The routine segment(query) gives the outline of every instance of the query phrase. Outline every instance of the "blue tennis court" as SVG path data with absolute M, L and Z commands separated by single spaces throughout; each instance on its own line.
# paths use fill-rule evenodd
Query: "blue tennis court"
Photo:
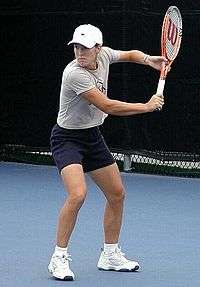
M 102 218 L 104 206 L 104 198 L 92 181 L 87 176 L 88 192 L 88 197 L 80 212 L 77 226 L 73 234 L 69 250 L 73 260 L 71 264 L 77 279 L 73 282 L 62 282 L 51 279 L 47 271 L 47 266 L 53 251 L 57 216 L 65 195 L 64 189 L 61 181 L 54 166 L 31 165 L 1 162 L 0 167 L 0 199 L 1 205 L 0 212 L 1 216 L 0 235 L 1 240 L 0 253 L 1 287 L 63 286 L 67 284 L 84 287 L 117 286 L 158 287 L 198 287 L 200 282 L 199 270 L 200 254 L 199 246 L 200 236 L 199 220 L 200 216 L 200 180 L 196 179 L 136 174 L 122 173 L 122 177 L 127 191 L 124 221 L 120 243 L 127 256 L 139 260 L 141 267 L 141 271 L 132 273 L 112 272 L 105 272 L 97 270 L 96 266 L 103 240 L 102 223 Z

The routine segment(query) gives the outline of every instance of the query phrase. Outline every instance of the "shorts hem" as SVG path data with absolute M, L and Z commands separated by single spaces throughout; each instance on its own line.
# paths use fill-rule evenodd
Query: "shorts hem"
M 62 170 L 62 169 L 70 165 L 74 164 L 78 164 L 82 165 L 82 163 L 81 162 L 73 161 L 74 162 L 67 163 L 60 167 L 57 166 L 57 167 L 59 171 L 60 174 Z
M 87 173 L 100 169 L 111 165 L 117 162 L 114 160 L 113 161 L 108 163 L 108 162 L 101 165 L 95 166 L 97 167 L 89 168 L 83 172 Z

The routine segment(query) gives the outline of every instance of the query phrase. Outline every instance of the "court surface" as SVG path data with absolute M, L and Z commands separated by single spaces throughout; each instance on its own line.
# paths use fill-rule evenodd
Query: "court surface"
M 195 179 L 121 173 L 127 193 L 125 207 L 124 224 L 122 230 L 120 244 L 128 257 L 139 260 L 142 267 L 138 273 L 106 272 L 97 270 L 96 265 L 103 241 L 102 222 L 102 217 L 104 206 L 104 197 L 87 175 L 88 191 L 87 199 L 80 212 L 78 222 L 71 241 L 69 248 L 73 260 L 71 266 L 76 275 L 76 281 L 72 282 L 57 281 L 49 277 L 47 266 L 53 250 L 58 212 L 65 197 L 65 193 L 55 166 L 41 166 L 12 163 L 0 163 L 0 213 L 1 217 L 0 232 L 0 287 L 50 287 L 59 286 L 103 287 L 112 286 L 119 287 L 123 286 L 152 287 L 200 287 L 200 179 Z

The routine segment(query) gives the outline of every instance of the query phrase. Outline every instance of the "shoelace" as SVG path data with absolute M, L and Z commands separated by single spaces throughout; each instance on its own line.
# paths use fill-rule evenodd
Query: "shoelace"
M 71 256 L 72 255 L 67 254 L 65 255 L 64 255 L 61 257 L 56 255 L 55 258 L 59 261 L 64 265 L 67 263 L 69 262 L 67 261 L 72 261 Z
M 110 260 L 111 260 L 117 263 L 118 264 L 123 264 L 128 262 L 129 260 L 125 257 L 125 253 L 122 252 L 120 247 L 118 247 L 113 253 L 109 255 Z
M 121 247 L 118 247 L 115 252 L 116 252 L 117 256 L 119 256 L 121 262 L 124 263 L 128 262 L 129 261 L 125 256 L 125 252 L 124 254 L 121 250 Z
M 72 261 L 71 256 L 71 255 L 67 253 L 65 256 L 64 254 L 62 258 L 64 262 L 68 261 Z

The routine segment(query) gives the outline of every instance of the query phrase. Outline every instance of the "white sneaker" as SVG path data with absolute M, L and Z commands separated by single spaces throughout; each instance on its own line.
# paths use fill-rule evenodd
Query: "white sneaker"
M 126 272 L 131 271 L 137 271 L 140 267 L 138 263 L 138 262 L 130 260 L 129 260 L 126 258 L 124 253 L 122 253 L 120 248 L 116 248 L 116 249 L 113 253 L 109 254 L 102 251 L 97 265 L 98 269 L 103 270 L 109 270 Z
M 74 273 L 70 270 L 69 263 L 69 261 L 72 261 L 69 254 L 66 253 L 65 255 L 61 256 L 54 254 L 53 255 L 49 264 L 48 267 L 49 272 L 57 279 L 62 280 L 69 281 L 73 281 L 75 277 Z

